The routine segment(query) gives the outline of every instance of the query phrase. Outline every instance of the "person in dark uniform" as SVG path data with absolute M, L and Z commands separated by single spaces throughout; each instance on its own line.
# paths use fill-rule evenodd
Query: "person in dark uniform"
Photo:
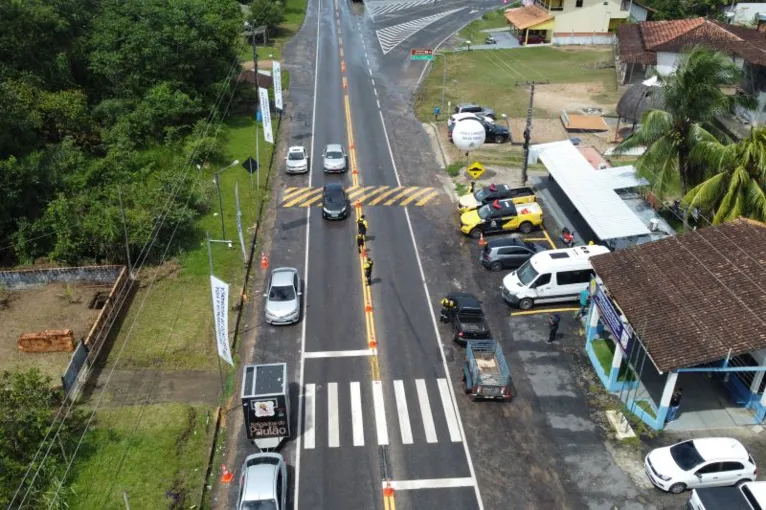
M 358 253 L 360 253 L 360 255 L 365 248 L 366 235 L 362 234 L 357 234 L 356 238 L 356 242 L 358 249 Z
M 455 302 L 447 297 L 445 297 L 440 303 L 442 307 L 441 312 L 440 320 L 445 323 L 449 322 L 451 315 L 453 311 L 456 306 Z
M 368 228 L 368 223 L 364 214 L 362 214 L 357 220 L 357 222 L 358 234 L 362 234 L 360 235 L 366 236 Z
M 555 341 L 559 325 L 560 320 L 560 316 L 558 313 L 554 313 L 549 316 L 549 338 L 546 343 L 551 343 Z
M 469 187 L 469 193 L 473 194 L 475 190 L 476 181 L 471 181 Z
M 372 274 L 373 264 L 373 260 L 369 258 L 367 258 L 364 264 L 364 272 L 366 280 L 366 283 L 368 286 L 371 285 Z
M 674 421 L 677 417 L 678 412 L 680 405 L 683 393 L 683 388 L 679 387 L 672 395 L 670 401 L 668 410 L 666 418 L 666 422 L 670 422 Z

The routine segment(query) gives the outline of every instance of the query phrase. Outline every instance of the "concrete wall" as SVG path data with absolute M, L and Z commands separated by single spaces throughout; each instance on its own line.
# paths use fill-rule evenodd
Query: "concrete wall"
M 46 285 L 52 283 L 82 283 L 111 284 L 116 281 L 125 266 L 99 266 L 77 267 L 0 271 L 0 285 L 9 290 L 22 290 Z
M 552 41 L 553 45 L 612 45 L 615 41 L 615 36 L 610 33 L 597 33 L 557 32 L 553 34 Z
M 582 33 L 587 32 L 608 33 L 610 21 L 613 17 L 623 19 L 628 17 L 628 10 L 621 11 L 621 1 L 609 0 L 583 0 L 583 7 L 576 7 L 576 0 L 564 0 L 564 10 L 555 14 L 555 27 L 554 32 L 577 32 Z

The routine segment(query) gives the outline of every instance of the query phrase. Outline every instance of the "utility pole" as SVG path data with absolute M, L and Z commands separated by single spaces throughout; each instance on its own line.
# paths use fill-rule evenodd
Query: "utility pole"
M 444 60 L 443 77 L 442 87 L 441 100 L 440 110 L 444 112 L 444 102 L 446 85 L 447 67 L 448 62 L 447 61 L 447 55 L 445 52 L 442 56 Z M 447 116 L 449 116 L 450 112 L 447 112 Z
M 123 205 L 122 198 L 121 187 L 118 187 L 119 204 L 120 206 L 123 223 L 124 230 L 125 244 L 127 260 L 128 271 L 131 278 L 133 277 L 131 260 L 130 253 L 128 233 L 125 212 Z
M 254 78 L 256 94 L 256 98 L 260 97 L 258 91 L 258 60 L 256 44 L 256 20 L 253 18 L 252 46 L 254 70 Z M 259 142 L 259 131 L 258 112 L 260 108 L 260 100 L 258 98 L 257 102 L 255 117 L 256 117 L 256 131 L 255 135 L 256 149 L 256 156 L 257 188 L 260 189 L 260 165 Z
M 523 146 L 524 156 L 522 164 L 522 186 L 526 185 L 528 178 L 528 170 L 529 148 L 531 137 L 534 96 L 535 82 L 531 82 L 530 87 L 529 105 L 528 109 L 525 129 L 523 134 L 524 138 L 524 144 Z

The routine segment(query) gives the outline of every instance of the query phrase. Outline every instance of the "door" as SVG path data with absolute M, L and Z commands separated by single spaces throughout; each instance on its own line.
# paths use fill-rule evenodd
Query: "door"
M 519 225 L 519 218 L 515 211 L 506 210 L 503 219 L 503 230 L 517 230 Z
M 526 249 L 517 247 L 501 248 L 498 253 L 502 262 L 504 267 L 518 267 L 524 263 L 525 261 L 529 259 L 529 253 Z
M 747 473 L 743 463 L 734 461 L 723 462 L 721 466 L 720 480 L 728 485 L 729 484 L 734 484 L 741 479 L 750 477 L 750 473 Z
M 539 275 L 535 281 L 529 287 L 535 295 L 535 301 L 540 302 L 544 302 L 549 301 L 549 297 L 551 294 L 551 273 L 545 273 Z
M 696 471 L 693 480 L 690 480 L 689 488 L 698 488 L 715 486 L 721 484 L 721 467 L 722 463 L 718 462 L 714 462 L 706 465 Z
M 492 233 L 497 232 L 501 232 L 504 226 L 503 224 L 504 220 L 502 216 L 502 210 L 493 210 L 488 217 L 486 221 L 486 232 Z

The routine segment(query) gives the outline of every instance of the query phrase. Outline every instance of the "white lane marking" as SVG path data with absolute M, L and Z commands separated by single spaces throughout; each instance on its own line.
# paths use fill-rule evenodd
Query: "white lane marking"
M 373 351 L 370 349 L 363 349 L 359 350 L 352 350 L 330 351 L 324 351 L 304 352 L 303 357 L 307 359 L 328 358 L 341 357 L 345 357 L 368 356 L 373 355 Z
M 386 421 L 384 400 L 383 397 L 383 391 L 381 381 L 372 381 L 373 398 L 378 442 L 379 445 L 388 445 L 389 443 L 388 433 Z
M 384 55 L 391 51 L 406 39 L 438 20 L 464 9 L 465 8 L 461 7 L 440 13 L 388 27 L 375 31 Z
M 321 0 L 317 0 L 318 4 L 317 11 L 317 20 L 315 60 L 314 71 L 315 75 L 313 108 L 312 113 L 312 134 L 310 152 L 313 158 L 315 143 L 315 131 L 318 82 L 319 56 L 319 38 L 321 22 Z M 307 208 L 304 267 L 304 284 L 303 295 L 304 303 L 307 302 L 309 258 L 310 226 L 311 208 Z M 294 508 L 299 509 L 299 494 L 301 459 L 301 434 L 298 434 L 295 463 Z M 305 352 L 306 343 L 307 319 L 303 317 L 301 335 L 301 354 Z M 299 388 L 304 389 L 305 359 L 301 355 L 299 373 Z M 299 428 L 303 423 L 303 406 L 304 402 L 302 392 L 299 396 L 298 419 Z M 308 183 L 311 186 L 314 165 L 310 165 Z
M 403 444 L 413 444 L 413 439 L 406 397 L 402 380 L 394 380 L 394 388 L 399 422 L 402 439 Z
M 375 87 L 375 82 L 374 78 L 371 78 L 372 86 Z
M 370 76 L 372 76 L 372 69 L 369 69 Z
M 430 314 L 433 329 L 442 360 L 444 373 L 449 375 L 449 369 L 434 310 L 431 304 L 431 296 L 426 279 L 416 241 L 409 212 L 409 207 L 405 207 L 404 210 L 408 225 L 411 240 L 415 253 L 422 284 L 426 294 L 427 306 Z M 474 466 L 467 441 L 463 441 L 464 450 L 474 488 L 479 510 L 484 510 L 484 506 L 479 486 L 476 477 Z M 378 111 L 383 128 L 385 140 L 388 148 L 389 156 L 395 175 L 398 187 L 401 187 L 401 182 L 396 165 L 390 140 L 382 111 Z M 458 424 L 460 428 L 461 436 L 465 438 L 465 432 L 459 409 L 456 404 L 455 391 L 451 379 L 447 378 L 450 394 L 458 420 Z
M 370 66 L 371 68 L 371 65 L 368 57 L 366 60 L 366 62 L 369 68 Z
M 428 489 L 449 488 L 468 487 L 475 486 L 474 480 L 468 476 L 464 478 L 448 478 L 432 479 L 410 480 L 399 480 L 383 481 L 381 486 L 385 489 L 389 483 L 394 490 L 405 490 Z
M 377 99 L 376 98 L 376 103 L 379 110 L 381 109 L 380 101 Z
M 426 436 L 426 441 L 429 443 L 434 443 L 438 442 L 434 421 L 430 406 L 430 403 L 425 382 L 423 379 L 416 379 L 416 384 L 417 392 L 422 418 Z
M 378 98 L 378 95 L 376 87 L 374 90 L 374 95 L 375 93 L 376 98 Z
M 398 2 L 394 2 L 387 0 L 369 0 L 364 4 L 374 22 L 376 16 L 388 14 L 398 11 L 420 6 L 432 4 L 436 0 L 413 0 Z
M 464 24 L 457 30 L 451 33 L 442 40 L 438 45 L 433 48 L 434 55 L 444 43 L 455 34 L 459 32 L 469 24 L 476 20 L 476 18 L 472 18 Z M 424 66 L 417 83 L 416 87 L 420 85 L 425 75 L 426 71 L 432 64 L 434 60 L 428 60 Z
M 350 387 L 352 418 L 353 446 L 364 446 L 364 432 L 362 410 L 362 406 L 360 386 L 360 382 L 351 382 Z
M 460 442 L 462 439 L 456 417 L 454 406 L 451 399 L 450 400 L 449 388 L 445 379 L 439 378 L 437 382 L 442 403 L 446 419 L 451 441 L 454 442 Z
M 338 397 L 338 384 L 333 382 L 334 383 L 328 383 L 327 391 L 328 389 L 328 447 L 339 447 L 339 420 Z
M 305 424 L 303 436 L 304 438 L 304 448 L 309 449 L 315 449 L 315 424 L 316 384 L 306 384 L 305 389 L 305 395 L 304 400 L 306 409 L 305 418 Z

